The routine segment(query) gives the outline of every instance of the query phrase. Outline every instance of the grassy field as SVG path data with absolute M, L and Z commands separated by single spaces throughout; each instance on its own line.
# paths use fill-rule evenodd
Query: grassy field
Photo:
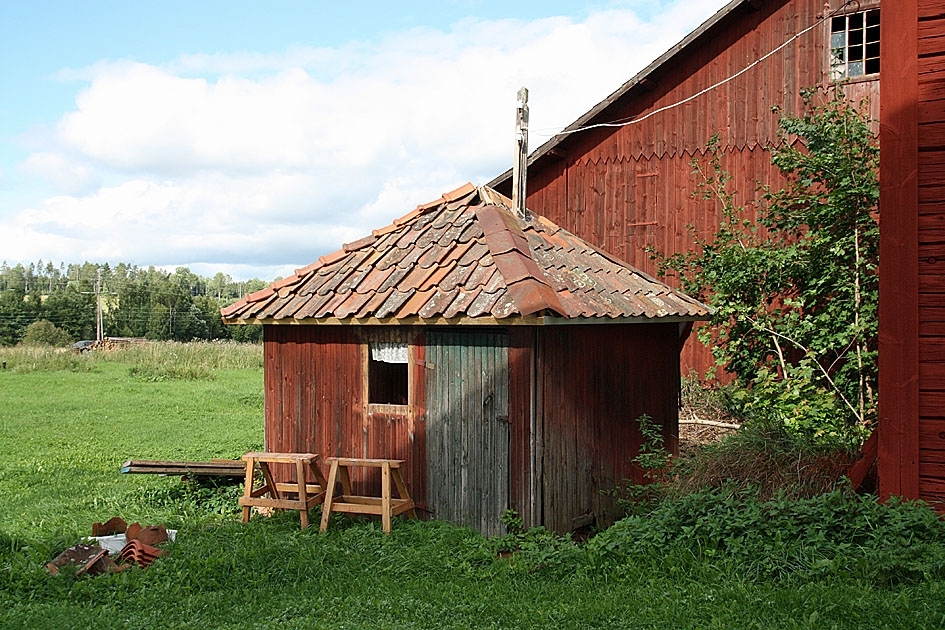
M 392 535 L 385 537 L 376 521 L 338 518 L 326 534 L 299 530 L 297 515 L 287 514 L 241 524 L 236 507 L 238 489 L 193 488 L 173 478 L 118 474 L 125 459 L 188 459 L 233 458 L 262 446 L 262 350 L 206 347 L 170 345 L 103 357 L 0 351 L 0 376 L 0 628 L 654 628 L 945 628 L 945 582 L 933 575 L 885 585 L 829 574 L 822 578 L 748 579 L 735 565 L 710 561 L 696 551 L 619 561 L 587 562 L 580 547 L 539 537 L 530 552 L 504 559 L 496 553 L 501 544 L 468 530 L 438 522 L 396 521 Z M 163 524 L 179 530 L 177 542 L 151 568 L 95 577 L 49 576 L 42 566 L 89 531 L 92 523 L 116 515 L 147 524 Z

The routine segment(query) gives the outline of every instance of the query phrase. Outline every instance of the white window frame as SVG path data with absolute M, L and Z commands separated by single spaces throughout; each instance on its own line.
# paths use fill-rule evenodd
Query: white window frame
M 874 77 L 880 73 L 880 8 L 867 8 L 860 11 L 835 16 L 830 19 L 829 42 L 830 76 L 832 80 L 857 79 L 863 77 Z

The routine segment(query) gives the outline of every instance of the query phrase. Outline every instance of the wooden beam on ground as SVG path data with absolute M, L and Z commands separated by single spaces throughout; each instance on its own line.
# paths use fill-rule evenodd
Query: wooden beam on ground
M 156 460 L 128 460 L 122 464 L 121 473 L 134 474 L 148 474 L 175 475 L 195 477 L 206 477 L 215 476 L 243 478 L 246 470 L 245 463 L 241 460 L 213 460 L 209 462 L 187 462 Z

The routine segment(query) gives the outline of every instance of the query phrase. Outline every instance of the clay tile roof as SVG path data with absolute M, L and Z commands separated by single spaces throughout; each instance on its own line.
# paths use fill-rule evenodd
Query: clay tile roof
M 602 319 L 655 320 L 668 317 L 680 322 L 708 318 L 709 308 L 594 247 L 546 219 L 532 215 L 518 217 L 510 208 L 512 202 L 493 190 L 466 184 L 384 226 L 299 270 L 295 274 L 220 310 L 226 323 L 259 321 L 269 323 L 376 319 L 390 321 L 437 318 L 499 320 L 548 316 L 582 323 Z

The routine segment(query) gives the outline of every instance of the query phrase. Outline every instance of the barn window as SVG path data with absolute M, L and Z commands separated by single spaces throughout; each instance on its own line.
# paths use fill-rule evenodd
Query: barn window
M 830 48 L 830 60 L 831 78 L 835 80 L 878 74 L 880 70 L 880 13 L 879 8 L 833 17 L 831 21 Z
M 409 349 L 406 343 L 383 341 L 377 341 L 369 343 L 368 372 L 368 395 L 370 404 L 383 404 L 404 405 L 408 404 L 408 367 Z

